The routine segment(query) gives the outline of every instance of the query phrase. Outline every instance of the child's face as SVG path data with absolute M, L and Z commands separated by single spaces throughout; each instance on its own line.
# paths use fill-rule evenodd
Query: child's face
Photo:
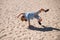
M 27 20 L 23 15 L 21 18 L 22 21 L 27 21 Z

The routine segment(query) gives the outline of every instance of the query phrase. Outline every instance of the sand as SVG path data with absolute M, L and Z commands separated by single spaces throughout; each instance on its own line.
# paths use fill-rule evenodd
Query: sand
M 60 40 L 60 0 L 0 0 L 0 40 Z M 39 10 L 40 9 L 42 8 L 47 9 L 49 9 L 49 12 L 45 13 L 46 12 L 40 12 L 42 13 L 38 15 L 41 16 L 42 20 L 43 18 L 42 25 L 47 26 L 45 28 L 38 24 L 37 20 L 35 19 L 31 20 L 31 25 L 34 25 L 30 27 L 28 27 L 28 23 L 27 22 L 23 22 L 20 20 L 20 16 L 18 19 L 17 16 L 18 14 L 22 12 L 35 12 Z

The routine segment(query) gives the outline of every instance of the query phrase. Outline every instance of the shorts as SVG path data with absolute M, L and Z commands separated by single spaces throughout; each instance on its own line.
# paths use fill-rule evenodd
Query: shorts
M 38 19 L 37 20 L 41 18 L 39 15 L 35 15 L 34 18 Z
M 31 12 L 27 13 L 25 13 L 25 17 L 27 20 L 34 19 L 32 18 L 40 19 L 40 16 L 39 15 L 35 15 L 35 13 L 33 12 L 29 13 Z

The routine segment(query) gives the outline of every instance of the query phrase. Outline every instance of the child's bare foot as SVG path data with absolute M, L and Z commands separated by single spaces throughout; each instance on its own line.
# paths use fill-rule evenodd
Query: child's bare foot
M 42 18 L 41 20 L 41 17 L 38 21 L 39 24 L 41 25 Z
M 47 12 L 50 10 L 48 9 L 46 10 L 44 11 Z
M 41 26 L 41 22 L 38 21 L 38 22 Z

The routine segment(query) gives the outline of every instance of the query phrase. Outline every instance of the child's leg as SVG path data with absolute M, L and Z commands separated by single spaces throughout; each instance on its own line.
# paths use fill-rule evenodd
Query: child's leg
M 45 9 L 41 8 L 40 11 L 45 11 Z
M 41 21 L 42 21 L 41 17 L 37 15 L 33 16 L 37 19 L 39 24 L 41 25 Z
M 38 19 L 38 22 L 41 26 L 42 19 L 40 19 L 42 18 Z
M 46 9 L 46 10 L 42 8 L 41 9 L 37 11 L 34 15 L 37 15 L 43 11 L 46 12 L 50 11 L 48 10 L 50 9 Z
M 41 7 L 40 12 L 42 11 L 46 12 L 50 10 L 48 9 L 46 9 L 46 10 L 42 8 Z

